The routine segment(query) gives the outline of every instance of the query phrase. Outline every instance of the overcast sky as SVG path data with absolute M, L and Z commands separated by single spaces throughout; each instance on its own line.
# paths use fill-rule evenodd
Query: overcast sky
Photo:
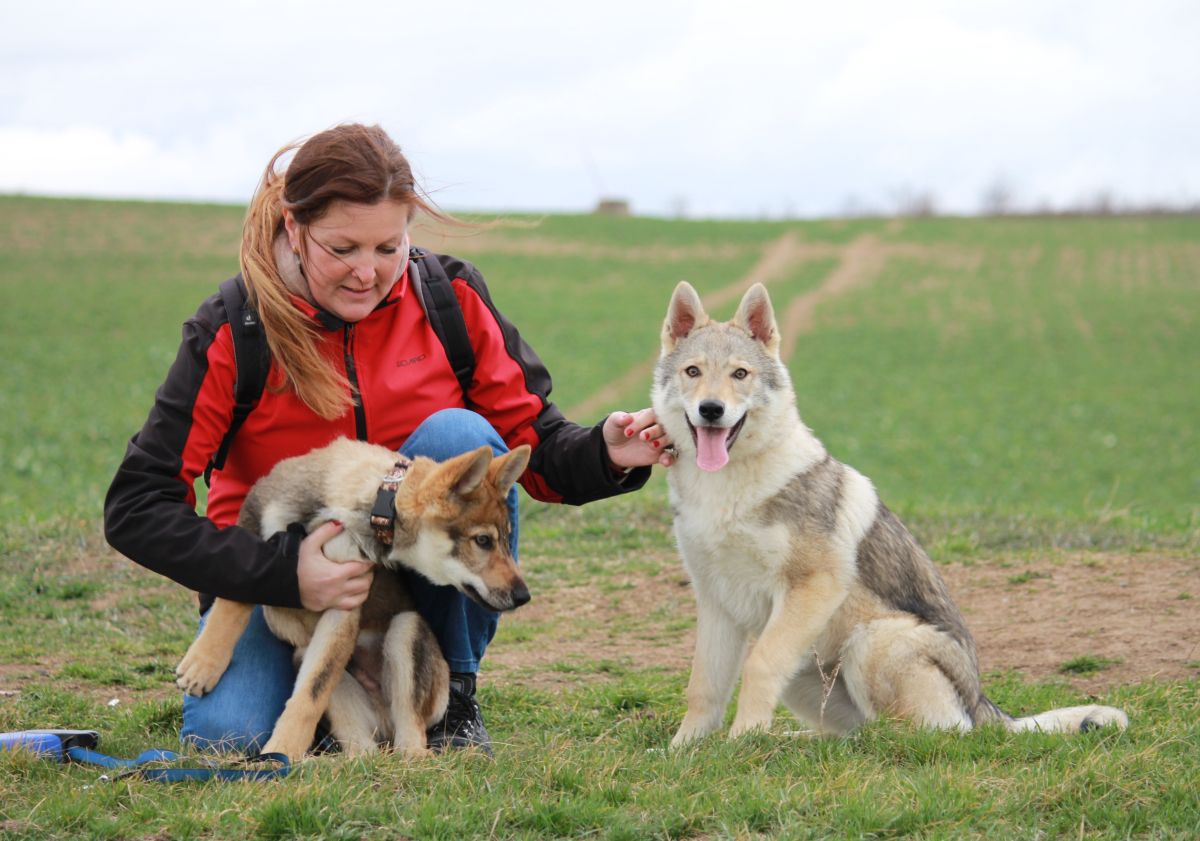
M 1123 200 L 1179 204 L 1200 202 L 1200 3 L 1194 0 L 957 2 L 675 2 L 405 2 L 205 0 L 195 3 L 131 0 L 6 2 L 0 14 L 0 192 L 247 202 L 270 154 L 290 140 L 344 121 L 379 122 L 399 141 L 438 203 L 449 210 L 587 210 L 602 196 L 623 197 L 641 214 L 735 217 L 820 216 L 867 209 L 890 210 L 904 197 L 930 193 L 944 212 L 975 212 L 990 188 L 1003 183 L 1017 204 L 1061 206 L 1089 201 L 1104 190 Z

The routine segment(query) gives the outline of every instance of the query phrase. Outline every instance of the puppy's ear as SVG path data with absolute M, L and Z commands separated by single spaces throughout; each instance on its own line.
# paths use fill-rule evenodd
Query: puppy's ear
M 496 457 L 492 462 L 488 470 L 488 476 L 501 496 L 506 495 L 528 466 L 531 453 L 531 446 L 522 444 L 506 454 Z
M 477 489 L 487 474 L 493 455 L 490 447 L 482 446 L 476 450 L 457 456 L 442 463 L 438 468 L 440 476 L 446 483 L 450 491 L 460 496 L 469 495 Z
M 747 290 L 733 320 L 733 324 L 745 330 L 757 341 L 764 345 L 769 352 L 778 357 L 780 339 L 773 309 L 767 290 L 762 284 L 756 283 Z
M 675 347 L 679 340 L 689 335 L 692 331 L 709 323 L 709 318 L 695 289 L 685 281 L 681 281 L 675 289 L 669 305 L 662 332 L 662 349 L 663 355 L 669 354 Z

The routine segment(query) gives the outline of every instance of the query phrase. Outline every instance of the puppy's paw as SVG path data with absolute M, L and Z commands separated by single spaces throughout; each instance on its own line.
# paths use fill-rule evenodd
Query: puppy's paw
M 230 657 L 214 657 L 194 646 L 188 650 L 176 670 L 176 684 L 187 693 L 196 697 L 201 697 L 211 691 L 217 684 L 229 664 Z
M 424 728 L 411 726 L 399 728 L 392 741 L 392 752 L 408 759 L 421 759 L 433 756 L 433 751 L 428 748 Z
M 433 751 L 423 744 L 404 747 L 393 747 L 393 753 L 397 754 L 407 760 L 419 760 L 431 758 L 435 755 Z
M 306 738 L 285 732 L 280 732 L 278 727 L 262 750 L 262 753 L 281 753 L 286 755 L 291 762 L 296 762 L 304 758 L 312 742 L 312 733 Z

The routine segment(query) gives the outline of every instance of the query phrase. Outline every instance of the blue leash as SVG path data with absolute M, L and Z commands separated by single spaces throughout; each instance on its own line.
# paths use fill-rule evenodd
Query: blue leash
M 273 767 L 261 768 L 224 768 L 213 762 L 210 767 L 196 768 L 145 767 L 154 763 L 167 763 L 179 761 L 179 755 L 170 750 L 152 749 L 145 751 L 134 759 L 118 759 L 83 747 L 71 747 L 64 752 L 69 761 L 112 769 L 126 769 L 113 779 L 121 779 L 135 777 L 150 781 L 172 783 L 176 782 L 217 780 L 228 781 L 262 781 L 280 778 L 287 775 L 291 769 L 287 755 L 279 753 L 259 754 L 248 757 L 241 762 L 271 762 Z
M 112 779 L 138 778 L 158 782 L 205 781 L 215 779 L 225 781 L 261 781 L 281 778 L 290 773 L 291 767 L 287 755 L 279 753 L 258 754 L 247 757 L 241 763 L 268 763 L 271 767 L 259 768 L 223 768 L 216 762 L 205 762 L 202 768 L 179 768 L 147 767 L 159 763 L 173 763 L 181 759 L 174 751 L 155 749 L 147 750 L 134 759 L 123 759 L 111 757 L 93 750 L 99 740 L 96 731 L 44 730 L 0 734 L 0 751 L 22 749 L 47 758 L 123 771 Z

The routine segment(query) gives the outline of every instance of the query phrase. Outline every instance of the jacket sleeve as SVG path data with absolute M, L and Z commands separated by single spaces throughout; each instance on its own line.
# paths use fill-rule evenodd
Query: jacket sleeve
M 441 258 L 464 313 L 476 359 L 475 372 L 467 399 L 468 406 L 487 418 L 511 447 L 525 442 L 533 447 L 532 461 L 521 482 L 529 494 L 539 500 L 578 505 L 642 488 L 651 473 L 650 467 L 638 468 L 619 478 L 610 468 L 602 435 L 602 423 L 586 428 L 567 420 L 549 398 L 553 383 L 544 364 L 515 328 L 496 308 L 480 272 L 471 264 L 451 258 Z
M 300 603 L 296 567 L 300 537 L 283 532 L 266 541 L 238 526 L 221 527 L 196 512 L 193 484 L 222 440 L 232 415 L 234 376 L 232 339 L 218 299 L 208 299 L 194 318 L 184 324 L 181 346 L 142 429 L 132 438 L 107 494 L 104 513 L 105 533 L 110 544 L 128 558 L 197 592 L 250 603 L 298 607 Z

